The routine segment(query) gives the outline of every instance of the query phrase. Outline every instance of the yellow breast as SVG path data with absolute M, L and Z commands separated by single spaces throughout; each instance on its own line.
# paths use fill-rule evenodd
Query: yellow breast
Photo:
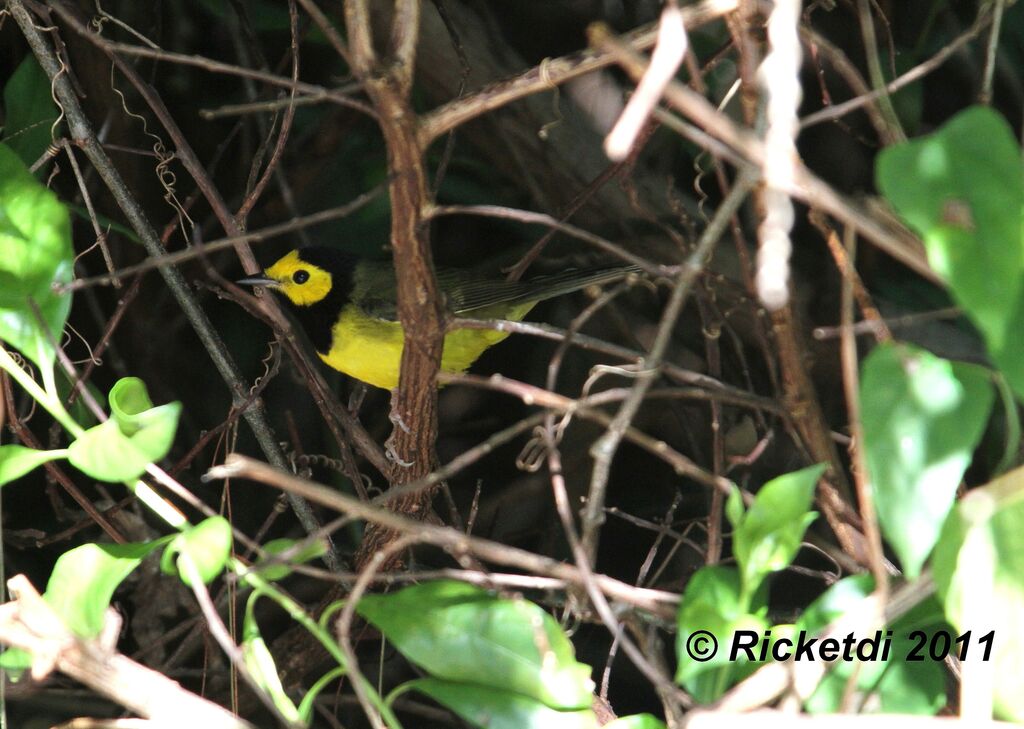
M 368 317 L 351 304 L 343 309 L 339 319 L 332 329 L 332 343 L 329 353 L 318 355 L 330 367 L 377 387 L 391 390 L 398 385 L 401 358 L 404 342 L 401 324 Z M 446 334 L 441 365 L 442 372 L 462 373 L 488 348 L 506 338 L 508 333 L 482 329 L 458 329 Z M 520 321 L 536 303 L 528 302 L 501 312 L 502 318 Z M 482 310 L 479 318 L 488 318 L 494 315 Z

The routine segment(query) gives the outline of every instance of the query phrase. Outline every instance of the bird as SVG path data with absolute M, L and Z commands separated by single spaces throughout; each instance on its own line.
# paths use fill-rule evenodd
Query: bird
M 330 367 L 363 382 L 382 389 L 393 390 L 398 386 L 404 333 L 397 311 L 397 287 L 394 269 L 390 261 L 370 260 L 332 247 L 310 246 L 291 250 L 259 274 L 236 281 L 240 285 L 265 287 L 280 295 L 310 339 L 320 359 Z M 538 302 L 586 288 L 619 280 L 639 271 L 638 266 L 573 269 L 524 281 L 498 280 L 467 269 L 438 267 L 435 274 L 449 313 L 457 317 L 521 321 Z M 446 333 L 440 367 L 442 372 L 460 374 L 466 371 L 484 351 L 508 337 L 510 333 L 487 329 L 457 328 Z

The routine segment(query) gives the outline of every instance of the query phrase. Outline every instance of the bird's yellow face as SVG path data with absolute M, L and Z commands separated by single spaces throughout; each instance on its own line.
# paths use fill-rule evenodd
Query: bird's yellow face
M 310 306 L 323 300 L 331 290 L 333 284 L 331 272 L 303 260 L 296 249 L 285 255 L 264 271 L 264 275 L 276 283 L 274 287 L 296 306 Z

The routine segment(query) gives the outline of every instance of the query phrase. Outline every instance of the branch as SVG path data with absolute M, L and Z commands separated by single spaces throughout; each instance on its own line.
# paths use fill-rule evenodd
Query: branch
M 420 19 L 419 0 L 396 0 L 388 65 L 379 64 L 373 46 L 369 9 L 366 0 L 348 0 L 344 6 L 353 67 L 377 111 L 388 154 L 389 188 L 392 211 L 391 241 L 397 284 L 398 315 L 405 333 L 399 385 L 393 393 L 391 419 L 396 425 L 389 440 L 389 450 L 395 462 L 388 479 L 393 487 L 429 474 L 435 460 L 434 449 L 437 432 L 437 390 L 435 382 L 440 366 L 445 328 L 443 300 L 435 277 L 426 214 L 431 204 L 424 163 L 417 137 L 417 119 L 410 101 L 414 54 Z M 379 530 L 367 530 L 356 558 L 357 569 L 363 565 L 395 536 Z M 421 518 L 426 514 L 434 488 L 391 502 L 392 509 Z M 399 562 L 400 555 L 392 553 L 385 570 Z

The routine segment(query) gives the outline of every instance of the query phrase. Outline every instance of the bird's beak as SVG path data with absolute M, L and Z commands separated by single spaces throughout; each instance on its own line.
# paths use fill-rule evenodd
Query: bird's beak
M 261 274 L 235 281 L 237 285 L 259 286 L 275 288 L 280 285 L 278 281 Z

